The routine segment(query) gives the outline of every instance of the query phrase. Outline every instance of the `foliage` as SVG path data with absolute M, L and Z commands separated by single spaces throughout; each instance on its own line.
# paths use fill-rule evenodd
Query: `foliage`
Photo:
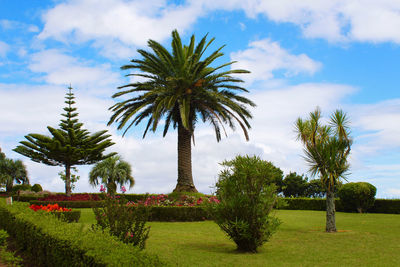
M 93 208 L 96 220 L 96 225 L 91 226 L 94 230 L 97 226 L 103 231 L 107 231 L 112 235 L 118 238 L 125 243 L 131 244 L 141 249 L 145 249 L 145 243 L 149 236 L 150 227 L 145 226 L 150 214 L 150 209 L 147 207 L 142 205 L 135 208 L 134 209 L 126 205 L 126 200 L 110 196 L 105 198 L 105 205 L 101 208 Z
M 374 205 L 367 211 L 371 213 L 379 213 L 396 214 L 400 214 L 400 199 L 375 199 Z
M 355 183 L 348 183 L 343 185 L 339 191 L 338 195 L 341 200 L 345 210 L 348 211 L 356 211 L 360 213 L 365 212 L 371 207 L 373 206 L 375 199 L 376 191 L 376 187 L 369 183 L 363 182 L 359 182 Z
M 85 230 L 81 224 L 70 224 L 61 221 L 47 213 L 38 213 L 28 209 L 26 204 L 22 203 L 16 203 L 12 205 L 6 205 L 0 202 L 0 227 L 4 228 L 10 235 L 14 237 L 20 247 L 30 255 L 38 266 L 76 266 L 166 266 L 166 263 L 161 262 L 156 255 L 152 255 L 142 252 L 135 248 L 124 244 L 107 233 L 95 229 L 91 231 Z
M 287 175 L 286 175 L 283 181 L 283 190 L 282 190 L 285 197 L 295 197 L 306 196 L 306 191 L 308 187 L 308 178 L 303 175 L 299 175 L 295 172 L 291 172 Z
M 39 184 L 34 184 L 31 188 L 31 190 L 37 193 L 38 192 L 44 191 L 43 190 L 43 189 L 41 185 Z
M 15 160 L 7 158 L 4 153 L 1 154 L 3 154 L 0 158 L 0 184 L 2 184 L 2 186 L 6 188 L 6 192 L 11 192 L 13 187 L 14 181 L 18 184 L 29 184 L 29 180 L 28 175 L 26 168 L 26 167 L 21 160 Z
M 60 128 L 56 129 L 49 126 L 47 128 L 52 136 L 31 133 L 25 136 L 26 141 L 21 141 L 19 145 L 13 150 L 16 152 L 30 158 L 32 161 L 46 164 L 52 166 L 64 166 L 66 179 L 65 188 L 66 194 L 71 195 L 70 177 L 71 167 L 79 165 L 93 164 L 115 154 L 102 155 L 106 148 L 115 144 L 108 138 L 112 135 L 106 134 L 106 130 L 90 134 L 88 130 L 82 128 L 83 124 L 78 122 L 76 108 L 72 106 L 75 102 L 71 87 L 68 87 L 69 91 L 65 96 L 67 105 L 64 109 L 65 113 L 61 115 L 66 119 L 61 119 Z
M 117 188 L 118 183 L 121 187 L 128 182 L 131 189 L 135 182 L 132 173 L 132 169 L 129 163 L 123 160 L 122 160 L 120 156 L 112 156 L 102 161 L 97 163 L 92 169 L 89 174 L 89 183 L 94 186 L 99 185 L 99 180 L 105 185 L 107 189 L 108 194 L 115 195 Z
M 101 207 L 104 205 L 103 201 L 94 201 L 90 200 L 82 201 L 44 201 L 34 200 L 30 200 L 29 202 L 30 204 L 41 205 L 55 204 L 57 203 L 60 207 L 73 208 L 86 208 Z
M 71 190 L 72 192 L 75 188 L 75 183 L 79 181 L 80 177 L 79 175 L 72 173 L 72 171 L 76 172 L 77 174 L 78 170 L 76 167 L 71 167 L 70 180 L 70 184 Z M 64 182 L 65 184 L 67 181 L 67 179 L 65 171 L 60 171 L 58 174 L 60 177 Z
M 350 137 L 349 122 L 346 114 L 341 110 L 337 110 L 332 114 L 328 125 L 321 124 L 321 112 L 318 107 L 315 111 L 310 113 L 309 119 L 305 120 L 298 118 L 296 124 L 297 139 L 303 143 L 304 147 L 305 159 L 310 168 L 309 170 L 312 176 L 319 175 L 320 179 L 326 190 L 327 211 L 326 218 L 326 232 L 336 232 L 335 211 L 335 207 L 334 196 L 336 188 L 341 178 L 344 178 L 348 171 L 350 166 L 348 160 L 352 141 Z
M 71 196 L 63 195 L 65 194 L 60 194 L 50 195 L 43 198 L 39 198 L 38 200 L 43 201 L 100 201 L 101 199 L 101 197 L 100 196 L 96 194 L 82 193 L 78 193 L 76 194 L 72 194 Z
M 22 261 L 22 259 L 18 256 L 14 256 L 15 252 L 13 252 L 7 251 L 7 239 L 9 236 L 7 232 L 1 229 L 0 230 L 0 264 L 2 263 L 7 265 L 8 266 L 23 266 L 20 264 Z
M 17 194 L 19 190 L 20 191 L 32 191 L 32 186 L 28 184 L 16 184 L 18 185 L 14 185 L 11 190 L 12 194 Z
M 326 195 L 326 191 L 320 179 L 313 179 L 308 182 L 307 187 L 305 191 L 305 195 L 306 197 L 317 198 L 321 198 L 325 196 Z
M 164 122 L 163 136 L 166 135 L 171 125 L 174 129 L 178 129 L 178 182 L 174 191 L 197 192 L 193 182 L 191 156 L 191 142 L 197 122 L 209 122 L 214 128 L 217 140 L 220 141 L 222 129 L 226 136 L 224 123 L 235 129 L 234 121 L 240 125 L 247 140 L 249 139 L 247 130 L 250 126 L 248 120 L 252 117 L 247 107 L 256 105 L 247 98 L 238 95 L 237 92 L 249 92 L 244 88 L 237 85 L 244 81 L 232 75 L 250 73 L 245 70 L 226 69 L 235 62 L 226 63 L 216 67 L 212 66 L 224 55 L 221 51 L 223 46 L 206 57 L 202 56 L 215 39 L 208 41 L 205 35 L 196 46 L 193 34 L 188 45 L 183 45 L 178 33 L 175 29 L 172 33 L 172 53 L 156 41 L 150 39 L 147 44 L 152 51 L 138 50 L 143 59 L 133 59 L 129 65 L 121 66 L 124 70 L 128 69 L 136 71 L 128 76 L 140 76 L 146 80 L 130 83 L 118 88 L 123 90 L 113 95 L 113 99 L 120 97 L 124 99 L 109 108 L 113 113 L 108 124 L 118 123 L 118 129 L 125 129 L 124 134 L 132 127 L 147 119 L 147 123 L 143 135 L 143 139 L 149 130 L 155 132 L 160 122 Z
M 238 156 L 230 161 L 224 161 L 221 165 L 226 168 L 219 175 L 219 179 L 216 185 L 216 194 L 221 203 L 209 205 L 209 210 L 213 219 L 226 234 L 236 243 L 238 250 L 252 252 L 257 252 L 257 248 L 267 241 L 276 230 L 280 223 L 278 219 L 270 215 L 271 211 L 278 200 L 276 193 L 276 185 L 270 182 L 273 178 L 275 171 L 272 164 L 262 160 L 255 156 L 251 157 L 247 156 Z

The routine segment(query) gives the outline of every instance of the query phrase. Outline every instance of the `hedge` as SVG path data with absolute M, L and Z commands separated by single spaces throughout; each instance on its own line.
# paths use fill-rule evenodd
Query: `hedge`
M 38 205 L 42 205 L 44 206 L 50 204 L 55 204 L 57 203 L 60 207 L 71 208 L 86 208 L 101 207 L 104 205 L 104 201 L 46 201 L 32 200 L 29 202 L 32 206 L 32 204 Z
M 149 219 L 151 221 L 170 221 L 168 222 L 175 221 L 203 221 L 209 218 L 205 209 L 201 206 L 153 206 L 151 209 L 151 215 Z
M 284 207 L 280 207 L 277 209 L 296 210 L 318 210 L 322 211 L 326 210 L 326 199 L 318 198 L 283 198 L 287 203 L 288 205 Z M 376 199 L 373 206 L 367 210 L 370 213 L 379 213 L 396 214 L 400 214 L 400 199 Z M 340 199 L 335 199 L 335 205 L 336 211 L 344 211 L 344 207 Z
M 71 210 L 73 211 L 63 212 L 53 212 L 54 215 L 60 219 L 70 223 L 73 222 L 78 222 L 80 218 L 81 214 L 81 211 L 79 210 Z
M 166 266 L 166 263 L 161 262 L 156 255 L 151 255 L 141 251 L 134 247 L 121 242 L 107 233 L 95 230 L 83 230 L 80 224 L 70 224 L 59 220 L 49 214 L 35 212 L 29 209 L 27 205 L 23 203 L 15 203 L 11 206 L 0 202 L 0 227 L 5 229 L 9 234 L 15 238 L 20 248 L 30 254 L 38 266 Z

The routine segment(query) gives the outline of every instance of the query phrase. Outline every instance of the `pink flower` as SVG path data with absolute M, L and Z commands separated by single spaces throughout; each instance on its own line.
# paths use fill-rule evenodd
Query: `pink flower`
M 104 186 L 102 185 L 101 184 L 100 191 L 102 193 L 104 193 L 106 190 Z
M 123 186 L 121 186 L 121 191 L 123 194 L 127 191 L 125 187 Z

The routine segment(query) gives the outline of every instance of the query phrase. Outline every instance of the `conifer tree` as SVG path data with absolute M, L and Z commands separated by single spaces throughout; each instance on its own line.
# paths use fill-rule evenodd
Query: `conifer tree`
M 75 102 L 75 97 L 70 86 L 69 91 L 65 96 L 67 105 L 64 109 L 65 113 L 61 115 L 64 117 L 59 124 L 60 128 L 56 129 L 49 126 L 47 128 L 52 136 L 31 133 L 25 136 L 28 141 L 21 141 L 19 146 L 14 149 L 14 151 L 28 157 L 33 161 L 52 166 L 65 166 L 65 191 L 68 197 L 71 193 L 71 167 L 78 165 L 94 164 L 117 153 L 112 153 L 105 155 L 103 153 L 106 148 L 115 144 L 108 138 L 112 135 L 106 134 L 107 130 L 100 131 L 90 135 L 88 130 L 82 128 L 83 124 L 78 121 L 78 114 L 74 106 Z

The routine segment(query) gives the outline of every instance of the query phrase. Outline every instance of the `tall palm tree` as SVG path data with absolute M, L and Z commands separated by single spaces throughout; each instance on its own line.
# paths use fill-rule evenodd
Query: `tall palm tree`
M 29 180 L 28 175 L 26 168 L 26 167 L 21 160 L 15 160 L 4 157 L 3 156 L 0 160 L 0 183 L 5 185 L 6 189 L 6 192 L 10 192 L 13 186 L 14 182 L 18 183 L 19 184 L 23 183 L 24 184 L 29 184 Z
M 107 191 L 109 194 L 114 195 L 117 189 L 117 184 L 122 186 L 128 182 L 131 189 L 135 182 L 132 176 L 132 172 L 130 164 L 128 162 L 124 161 L 118 156 L 112 156 L 102 161 L 97 163 L 92 169 L 89 174 L 89 183 L 94 186 L 98 185 L 100 179 L 100 183 L 106 185 Z
M 309 165 L 309 170 L 313 176 L 319 174 L 321 181 L 325 188 L 326 192 L 326 232 L 336 232 L 335 211 L 335 206 L 334 197 L 335 187 L 340 182 L 340 178 L 344 178 L 348 171 L 350 166 L 348 162 L 348 156 L 350 152 L 352 141 L 350 137 L 349 122 L 346 114 L 340 110 L 336 110 L 331 116 L 329 125 L 321 125 L 320 121 L 321 117 L 321 112 L 318 107 L 314 112 L 310 113 L 310 118 L 304 121 L 300 118 L 297 119 L 295 127 L 296 127 L 297 137 L 304 145 L 305 160 Z
M 244 81 L 230 75 L 235 74 L 250 73 L 245 70 L 226 70 L 233 62 L 229 62 L 215 67 L 211 66 L 215 61 L 223 55 L 221 47 L 206 57 L 204 53 L 214 40 L 207 41 L 207 35 L 205 35 L 196 46 L 194 34 L 191 38 L 188 46 L 182 44 L 179 34 L 175 29 L 172 33 L 172 54 L 164 47 L 156 41 L 149 40 L 148 45 L 152 51 L 138 50 L 143 59 L 131 59 L 132 64 L 120 67 L 124 70 L 128 69 L 139 70 L 139 73 L 130 74 L 126 75 L 144 77 L 145 81 L 133 82 L 118 88 L 123 90 L 113 95 L 113 98 L 124 97 L 121 101 L 109 108 L 114 112 L 108 125 L 118 121 L 118 129 L 126 128 L 124 134 L 134 125 L 138 125 L 142 120 L 147 119 L 147 124 L 143 135 L 143 139 L 150 128 L 154 133 L 160 121 L 164 120 L 163 136 L 166 135 L 171 125 L 174 129 L 178 128 L 178 178 L 176 187 L 174 191 L 181 192 L 185 191 L 192 192 L 197 192 L 193 182 L 191 155 L 191 138 L 194 143 L 194 130 L 198 121 L 209 122 L 214 128 L 217 141 L 221 140 L 221 129 L 225 134 L 224 123 L 235 129 L 234 121 L 238 122 L 247 140 L 249 139 L 247 129 L 251 128 L 248 119 L 252 117 L 246 105 L 255 106 L 253 102 L 244 97 L 237 95 L 237 92 L 249 92 L 236 84 Z

